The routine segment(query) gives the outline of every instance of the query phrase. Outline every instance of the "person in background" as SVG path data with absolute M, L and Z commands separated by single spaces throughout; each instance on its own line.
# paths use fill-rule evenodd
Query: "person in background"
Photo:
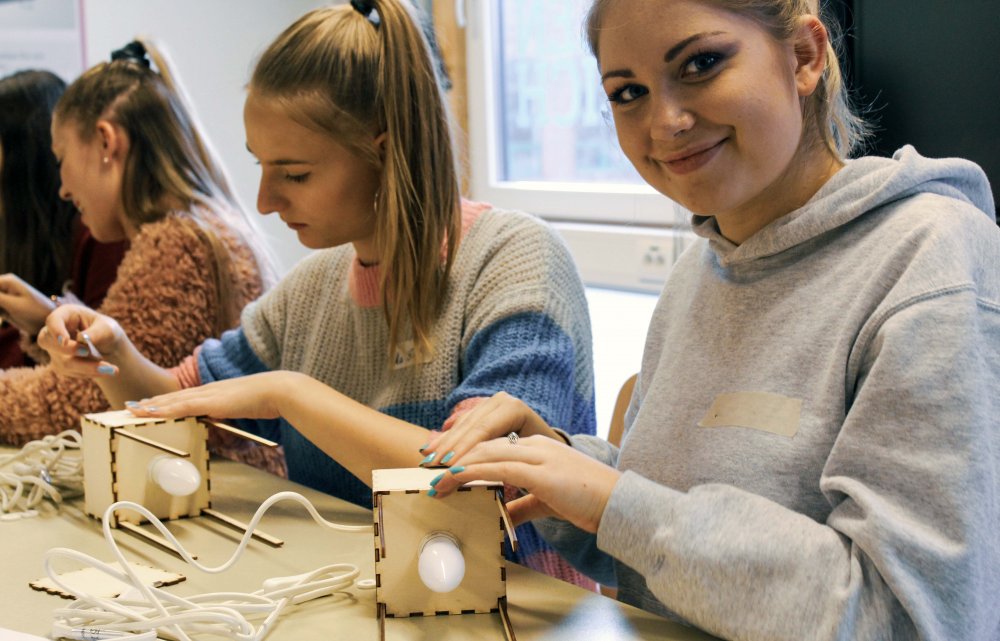
M 129 400 L 133 413 L 157 416 L 205 415 L 243 420 L 238 425 L 282 444 L 290 479 L 370 507 L 372 469 L 416 466 L 425 456 L 418 452 L 432 434 L 501 389 L 516 390 L 535 410 L 571 433 L 594 434 L 593 375 L 589 319 L 582 284 L 566 247 L 551 228 L 531 216 L 461 199 L 448 113 L 433 55 L 414 6 L 403 0 L 359 1 L 309 12 L 292 25 L 261 55 L 251 78 L 244 112 L 248 149 L 262 166 L 257 208 L 263 213 L 277 212 L 307 247 L 317 249 L 268 294 L 244 310 L 240 328 L 208 341 L 174 371 L 152 365 L 113 318 L 63 306 L 49 318 L 46 347 L 67 374 L 95 378 L 115 408 Z M 519 550 L 510 558 L 553 575 L 592 586 L 543 543 L 530 525 L 519 530 Z M 106 358 L 101 364 L 74 356 L 79 332 L 85 330 Z
M 239 309 L 262 292 L 269 266 L 264 250 L 258 250 L 249 222 L 238 206 L 223 173 L 194 124 L 166 60 L 151 43 L 136 41 L 113 53 L 111 61 L 96 65 L 71 84 L 56 104 L 51 127 L 52 149 L 60 166 L 62 198 L 76 206 L 83 223 L 99 242 L 129 242 L 128 249 L 99 311 L 115 316 L 153 361 L 172 365 L 207 337 L 237 325 Z M 0 441 L 15 445 L 78 426 L 80 414 L 108 409 L 109 405 L 94 382 L 64 377 L 49 365 L 33 368 L 13 368 L 0 373 Z M 76 348 L 96 361 L 97 354 L 83 343 Z M 42 344 L 46 331 L 43 326 L 37 338 Z
M 100 304 L 113 280 L 126 247 L 125 242 L 99 243 L 81 222 L 73 205 L 59 198 L 59 169 L 51 150 L 51 118 L 56 102 L 65 90 L 65 83 L 53 73 L 41 70 L 22 70 L 0 79 L 0 313 L 9 323 L 0 327 L 0 369 L 29 366 L 47 358 L 44 351 L 32 347 L 33 339 L 44 324 L 44 319 L 60 300 L 78 301 L 94 308 Z
M 648 183 L 690 210 L 698 242 L 679 258 L 660 297 L 652 322 L 620 449 L 592 436 L 567 436 L 524 404 L 504 394 L 482 404 L 429 444 L 429 450 L 455 453 L 433 487 L 444 500 L 461 484 L 476 479 L 502 480 L 530 493 L 511 507 L 512 517 L 535 520 L 548 541 L 601 583 L 617 584 L 620 599 L 732 640 L 847 639 L 1000 640 L 1000 394 L 1000 243 L 991 191 L 981 168 L 963 159 L 927 159 L 908 146 L 890 158 L 850 157 L 862 128 L 847 103 L 827 29 L 810 2 L 799 0 L 599 0 L 592 5 L 587 29 L 623 151 Z

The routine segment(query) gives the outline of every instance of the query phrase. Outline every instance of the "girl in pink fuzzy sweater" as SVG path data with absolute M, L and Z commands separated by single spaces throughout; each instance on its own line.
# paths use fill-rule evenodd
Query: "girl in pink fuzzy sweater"
M 149 359 L 163 365 L 174 365 L 204 340 L 236 325 L 242 307 L 261 294 L 269 264 L 265 253 L 254 246 L 251 223 L 240 210 L 222 172 L 198 134 L 162 55 L 146 43 L 134 42 L 112 54 L 112 61 L 94 66 L 69 87 L 57 105 L 52 126 L 53 149 L 61 165 L 61 197 L 74 203 L 95 238 L 103 242 L 127 240 L 130 245 L 99 312 L 113 316 Z M 81 414 L 109 409 L 97 385 L 88 380 L 61 376 L 46 364 L 33 368 L 10 369 L 0 373 L 0 441 L 15 445 L 78 426 Z M 47 363 L 47 353 L 36 348 L 31 355 Z M 158 70 L 152 71 L 147 50 Z

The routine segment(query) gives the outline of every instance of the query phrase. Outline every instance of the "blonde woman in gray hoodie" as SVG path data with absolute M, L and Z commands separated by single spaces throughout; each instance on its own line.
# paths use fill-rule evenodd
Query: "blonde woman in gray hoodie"
M 620 599 L 729 639 L 1000 639 L 1000 395 L 1000 233 L 986 175 L 970 161 L 926 159 L 907 146 L 890 158 L 848 158 L 861 127 L 847 107 L 827 29 L 808 0 L 597 0 L 589 16 L 588 32 L 623 150 L 648 183 L 692 211 L 692 228 L 702 238 L 677 261 L 654 315 L 620 450 L 595 437 L 563 435 L 509 395 L 496 395 L 429 444 L 427 451 L 448 454 L 453 467 L 432 482 L 441 498 L 471 479 L 499 479 L 527 491 L 510 513 L 534 522 L 550 543 L 601 583 L 617 584 Z

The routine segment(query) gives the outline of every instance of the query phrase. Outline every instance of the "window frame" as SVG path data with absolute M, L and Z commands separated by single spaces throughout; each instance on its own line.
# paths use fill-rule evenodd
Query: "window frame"
M 473 198 L 504 207 L 530 212 L 549 220 L 660 227 L 688 227 L 689 216 L 685 210 L 647 185 L 542 181 L 504 181 L 499 178 L 501 169 L 498 117 L 500 109 L 499 82 L 496 62 L 499 52 L 496 35 L 499 22 L 499 0 L 466 0 L 466 54 L 470 189 Z

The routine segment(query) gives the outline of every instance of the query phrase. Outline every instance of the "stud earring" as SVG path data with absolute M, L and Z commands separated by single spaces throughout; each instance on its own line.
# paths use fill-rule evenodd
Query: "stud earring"
M 103 157 L 102 161 L 104 164 L 108 164 L 110 159 L 108 158 L 110 157 Z

